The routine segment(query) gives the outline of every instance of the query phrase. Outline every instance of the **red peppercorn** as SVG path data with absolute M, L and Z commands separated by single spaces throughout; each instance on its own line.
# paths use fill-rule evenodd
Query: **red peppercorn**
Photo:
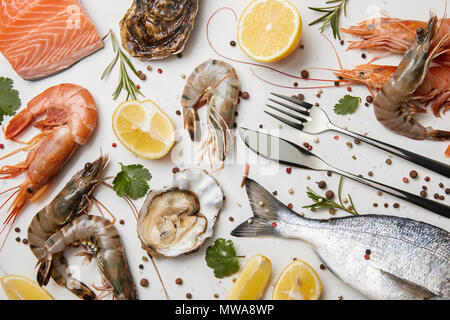
M 158 67 L 157 72 L 161 74 L 163 71 L 160 67 L 159 69 Z
M 138 89 L 140 89 L 141 88 L 139 84 L 137 84 L 136 87 Z
M 336 140 L 339 140 L 339 136 L 335 135 L 337 136 L 334 136 L 335 141 Z
M 288 167 L 287 169 L 286 167 L 286 172 L 287 174 L 291 174 L 292 170 L 292 168 Z
M 4 149 L 4 144 L 0 144 L 0 149 Z
M 365 260 L 369 260 L 370 259 L 370 255 L 369 254 L 365 254 L 364 257 Z
M 277 223 L 275 222 L 273 222 L 272 225 L 275 229 L 277 227 Z
M 306 148 L 310 151 L 312 150 L 312 146 L 310 145 Z
M 351 87 L 347 87 L 347 91 L 351 92 L 352 90 L 352 88 Z
M 410 180 L 406 177 L 403 177 L 403 181 L 404 183 L 408 183 L 409 181 Z
M 114 148 L 118 145 L 116 143 L 112 143 L 112 147 L 114 147 Z
M 423 179 L 428 182 L 430 181 L 430 177 L 428 176 L 427 176 Z

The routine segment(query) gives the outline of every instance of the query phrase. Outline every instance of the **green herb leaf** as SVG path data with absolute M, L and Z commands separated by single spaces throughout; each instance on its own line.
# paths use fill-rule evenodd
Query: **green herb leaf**
M 148 169 L 144 168 L 142 165 L 138 165 L 134 164 L 126 166 L 120 163 L 122 170 L 118 173 L 113 181 L 114 189 L 118 196 L 122 197 L 128 195 L 131 199 L 135 200 L 145 196 L 149 188 L 148 182 L 152 177 Z
M 0 126 L 4 116 L 11 116 L 15 115 L 16 111 L 17 111 L 21 104 L 18 91 L 13 88 L 13 80 L 4 77 L 0 77 Z
M 361 97 L 354 97 L 348 94 L 339 100 L 339 102 L 334 106 L 334 110 L 336 114 L 342 115 L 351 114 L 355 112 L 358 106 L 361 101 Z
M 346 9 L 348 0 L 334 0 L 330 1 L 326 1 L 326 4 L 337 3 L 336 5 L 323 7 L 308 7 L 312 10 L 318 12 L 325 13 L 324 15 L 310 23 L 309 26 L 322 22 L 322 26 L 320 27 L 320 31 L 323 32 L 325 28 L 328 24 L 331 26 L 333 33 L 334 38 L 341 39 L 340 35 L 339 26 L 339 17 L 343 6 L 345 17 L 347 13 Z
M 127 70 L 126 64 L 136 76 L 140 76 L 130 60 L 121 49 L 114 32 L 111 29 L 103 38 L 104 41 L 110 35 L 111 39 L 113 50 L 116 54 L 112 61 L 107 67 L 103 73 L 101 77 L 102 80 L 109 75 L 119 59 L 120 59 L 119 78 L 119 82 L 113 94 L 113 99 L 116 100 L 124 88 L 127 92 L 127 101 L 130 97 L 134 100 L 137 100 L 137 95 L 144 96 L 130 77 Z
M 231 275 L 235 273 L 239 270 L 239 262 L 237 258 L 233 243 L 231 240 L 226 240 L 223 238 L 218 238 L 215 242 L 215 244 L 207 248 L 205 258 L 208 266 L 214 270 L 214 275 L 218 278 L 222 278 Z

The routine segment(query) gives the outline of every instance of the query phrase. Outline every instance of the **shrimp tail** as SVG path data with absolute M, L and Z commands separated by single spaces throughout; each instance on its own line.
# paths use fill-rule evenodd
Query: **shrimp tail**
M 201 135 L 199 118 L 197 110 L 194 108 L 189 108 L 185 107 L 184 109 L 183 107 L 184 124 L 184 128 L 188 130 L 191 140 L 192 141 L 200 141 Z
M 16 115 L 16 116 L 11 119 L 5 131 L 5 138 L 8 139 L 14 138 L 16 136 L 26 128 L 33 121 L 34 117 L 32 113 L 27 110 L 29 109 L 23 109 L 23 110 Z
M 45 286 L 48 284 L 53 268 L 53 255 L 49 254 L 48 254 L 43 258 L 39 259 L 39 260 L 36 266 L 39 266 L 37 273 L 37 281 L 40 286 Z
M 429 139 L 436 140 L 441 140 L 443 141 L 450 140 L 450 131 L 438 130 L 434 130 L 434 129 L 432 130 L 427 130 L 426 135 Z

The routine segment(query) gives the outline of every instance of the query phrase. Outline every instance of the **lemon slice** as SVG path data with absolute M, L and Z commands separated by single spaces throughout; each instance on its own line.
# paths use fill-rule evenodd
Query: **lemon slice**
M 145 101 L 126 101 L 118 106 L 113 115 L 113 129 L 116 136 L 119 140 L 128 150 L 142 158 L 151 159 L 157 159 L 162 157 L 168 153 L 174 144 L 175 138 L 175 130 L 173 124 L 167 115 L 150 99 Z
M 295 260 L 286 267 L 282 272 L 276 282 L 272 296 L 273 300 L 319 300 L 321 293 L 321 282 L 319 277 L 313 268 L 305 262 L 299 260 Z
M 0 278 L 0 283 L 6 294 L 9 300 L 55 300 L 46 290 L 42 288 L 35 282 L 23 276 L 15 275 L 11 275 Z
M 257 61 L 266 62 L 274 62 L 286 57 L 292 53 L 297 48 L 300 41 L 302 28 L 302 23 L 300 14 L 296 7 L 286 0 L 254 0 L 246 7 L 239 20 L 238 25 L 238 42 L 243 51 L 251 58 Z
M 261 298 L 263 294 L 271 274 L 271 263 L 269 259 L 261 255 L 255 255 L 248 261 L 234 285 L 228 297 L 229 300 L 257 300 Z

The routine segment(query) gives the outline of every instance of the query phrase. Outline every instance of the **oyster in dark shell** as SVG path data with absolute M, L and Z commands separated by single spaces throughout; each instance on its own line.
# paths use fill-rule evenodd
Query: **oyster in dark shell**
M 144 59 L 161 59 L 170 55 L 179 53 L 183 50 L 186 42 L 194 26 L 194 21 L 198 11 L 198 0 L 134 0 L 133 4 L 120 22 L 122 45 L 132 56 Z

